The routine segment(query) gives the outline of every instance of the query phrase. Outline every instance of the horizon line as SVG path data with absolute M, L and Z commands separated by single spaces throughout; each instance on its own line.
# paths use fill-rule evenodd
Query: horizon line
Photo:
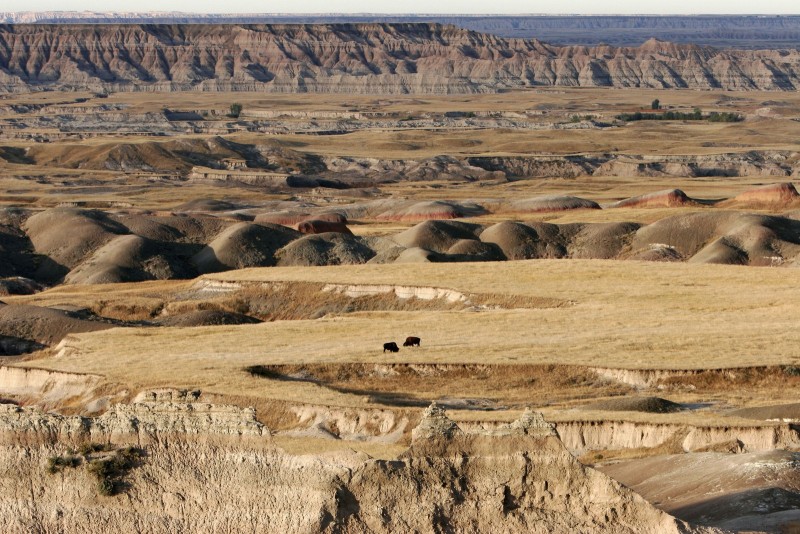
M 35 10 L 0 11 L 4 15 L 26 14 L 33 13 L 112 15 L 149 15 L 153 16 L 164 15 L 181 15 L 185 16 L 200 15 L 229 17 L 242 16 L 261 16 L 265 17 L 304 16 L 348 17 L 357 16 L 418 17 L 442 16 L 459 17 L 548 17 L 571 16 L 596 16 L 635 17 L 639 16 L 670 17 L 736 16 L 747 17 L 800 17 L 800 14 L 778 13 L 400 13 L 366 12 L 330 13 L 322 12 L 301 12 L 297 13 L 287 12 L 215 12 L 193 11 L 102 11 L 80 10 Z

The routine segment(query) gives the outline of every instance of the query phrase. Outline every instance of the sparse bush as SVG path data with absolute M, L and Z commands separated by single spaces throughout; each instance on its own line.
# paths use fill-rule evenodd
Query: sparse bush
M 71 450 L 69 455 L 63 456 L 55 456 L 48 458 L 47 473 L 54 474 L 59 472 L 66 468 L 75 468 L 87 462 L 87 470 L 97 481 L 98 492 L 102 495 L 111 496 L 120 493 L 125 486 L 124 479 L 132 469 L 139 466 L 145 454 L 142 449 L 131 446 L 118 449 L 97 459 L 90 459 L 89 455 L 111 451 L 113 447 L 109 444 L 103 444 L 89 442 L 80 446 L 77 455 Z
M 737 113 L 731 112 L 712 112 L 707 119 L 711 122 L 739 122 L 743 120 L 743 117 Z
M 118 494 L 117 485 L 114 481 L 110 479 L 103 478 L 98 481 L 97 487 L 98 493 L 104 496 L 112 496 Z
M 233 118 L 239 118 L 240 115 L 243 109 L 243 108 L 242 104 L 238 103 L 233 103 L 230 105 L 229 112 L 229 116 Z
M 785 366 L 784 369 L 784 373 L 789 376 L 795 377 L 800 376 L 800 367 L 796 366 Z
M 81 464 L 81 458 L 76 456 L 69 455 L 67 456 L 53 456 L 48 459 L 48 465 L 47 469 L 48 473 L 53 474 L 60 472 L 65 468 L 75 468 Z
M 97 486 L 98 490 L 102 495 L 111 496 L 118 494 L 124 486 L 124 479 L 131 470 L 139 465 L 144 455 L 144 451 L 136 447 L 126 447 L 115 451 L 113 456 L 92 461 L 88 467 L 88 472 L 94 476 L 98 482 Z
M 659 99 L 654 99 L 651 103 L 651 109 L 654 110 L 659 110 L 660 108 L 660 103 Z

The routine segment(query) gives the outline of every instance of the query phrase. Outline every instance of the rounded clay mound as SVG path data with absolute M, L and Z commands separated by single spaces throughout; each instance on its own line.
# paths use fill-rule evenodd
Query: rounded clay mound
M 566 250 L 559 234 L 559 228 L 555 225 L 544 223 L 536 223 L 537 228 L 522 223 L 505 221 L 486 228 L 480 235 L 481 242 L 494 244 L 498 246 L 509 260 L 518 260 L 538 258 L 557 258 L 566 256 Z
M 334 222 L 314 219 L 304 221 L 298 224 L 296 229 L 303 234 L 319 234 L 333 232 L 352 235 L 352 231 L 348 228 L 346 224 L 341 222 Z
M 394 261 L 394 263 L 426 263 L 441 262 L 445 261 L 444 255 L 433 251 L 416 247 L 412 247 L 406 249 L 401 252 Z
M 723 237 L 713 241 L 689 259 L 688 263 L 714 264 L 735 265 L 747 265 L 749 261 L 749 257 L 747 251 L 741 248 L 736 240 L 727 237 Z
M 346 214 L 339 212 L 327 212 L 317 213 L 308 219 L 312 219 L 332 223 L 336 223 L 347 224 L 348 220 Z
M 290 227 L 296 227 L 297 224 L 310 218 L 311 214 L 307 212 L 285 210 L 283 211 L 269 212 L 256 215 L 254 222 L 261 224 L 265 223 L 274 224 Z
M 147 239 L 134 235 L 123 235 L 113 239 L 93 253 L 88 259 L 70 272 L 65 278 L 65 283 L 78 284 L 95 284 L 129 282 L 141 281 L 151 279 L 140 267 L 146 257 Z
M 40 266 L 34 278 L 54 281 L 65 275 L 68 270 L 76 266 L 96 250 L 117 236 L 129 233 L 128 229 L 101 212 L 93 210 L 83 210 L 71 208 L 55 208 L 30 216 L 24 226 L 36 252 L 48 257 Z
M 180 219 L 183 217 L 159 217 L 149 214 L 144 214 L 133 213 L 129 214 L 115 214 L 111 216 L 113 220 L 124 226 L 132 233 L 145 238 L 156 241 L 172 242 L 181 240 L 183 236 L 180 231 L 176 228 L 164 223 L 162 219 Z
M 388 210 L 378 215 L 376 219 L 400 221 L 443 220 L 460 218 L 480 215 L 486 213 L 485 209 L 478 205 L 473 203 L 458 203 L 446 201 L 426 201 L 422 202 L 418 202 L 408 206 Z
M 695 263 L 716 263 L 761 266 L 780 264 L 798 257 L 797 244 L 800 240 L 800 221 L 783 217 L 755 214 L 744 214 L 729 212 L 681 214 L 664 219 L 639 229 L 631 242 L 632 258 L 636 258 L 642 251 L 667 247 L 674 249 L 683 258 Z
M 223 325 L 255 324 L 262 322 L 257 319 L 243 314 L 219 310 L 200 310 L 183 314 L 168 317 L 160 318 L 154 321 L 157 324 L 162 326 L 189 327 Z
M 473 261 L 501 261 L 506 259 L 502 251 L 497 245 L 476 240 L 462 239 L 453 244 L 447 251 L 448 255 L 462 256 Z
M 65 277 L 65 282 L 71 284 L 95 284 L 133 282 L 158 279 L 189 278 L 197 275 L 196 270 L 190 265 L 185 257 L 177 257 L 172 249 L 180 249 L 180 244 L 160 244 L 136 235 L 123 235 L 113 239 L 100 248 Z
M 737 214 L 723 213 L 707 213 L 682 214 L 665 218 L 643 227 L 638 230 L 632 240 L 631 245 L 632 251 L 636 253 L 641 250 L 649 250 L 654 247 L 670 247 L 674 249 L 683 257 L 688 258 L 697 253 L 700 249 L 719 235 L 718 228 L 728 225 L 737 218 Z
M 766 204 L 769 205 L 783 205 L 790 204 L 797 200 L 800 196 L 793 183 L 783 183 L 769 184 L 746 191 L 736 196 L 733 200 L 738 203 L 756 205 Z
M 437 252 L 444 253 L 459 240 L 466 239 L 476 240 L 483 228 L 479 225 L 455 221 L 425 221 L 394 236 L 394 241 L 402 246 L 409 248 L 417 247 Z
M 351 235 L 336 233 L 324 233 L 305 236 L 290 243 L 276 253 L 277 262 L 278 266 L 319 266 L 349 264 L 361 264 L 366 262 L 376 255 L 375 251 L 359 238 Z
M 154 217 L 154 221 L 175 231 L 180 237 L 176 240 L 183 243 L 206 244 L 226 228 L 233 223 L 213 216 L 198 214 L 196 215 L 178 215 Z M 150 235 L 139 228 L 131 227 L 132 232 L 143 237 L 157 241 L 163 241 L 156 235 Z
M 50 308 L 25 305 L 8 305 L 0 307 L 0 336 L 4 336 L 37 342 L 46 345 L 56 344 L 68 334 L 101 330 L 113 327 L 114 323 L 82 319 L 69 312 Z
M 30 295 L 41 291 L 45 289 L 45 287 L 35 281 L 28 278 L 20 277 L 10 277 L 8 278 L 0 279 L 0 295 Z
M 658 262 L 679 262 L 684 260 L 683 256 L 675 249 L 673 247 L 657 245 L 654 245 L 649 248 L 639 250 L 635 253 L 631 255 L 628 259 L 632 260 Z
M 608 223 L 588 224 L 583 226 L 571 241 L 569 248 L 571 257 L 579 259 L 613 259 L 618 257 L 633 237 L 636 231 L 640 229 L 642 225 L 637 223 L 619 222 Z
M 376 255 L 370 259 L 367 263 L 374 264 L 386 264 L 395 262 L 404 251 L 409 250 L 404 247 L 395 245 L 395 246 L 376 251 Z
M 527 212 L 553 212 L 580 209 L 601 209 L 600 205 L 593 201 L 571 196 L 566 196 L 550 195 L 515 201 L 510 204 L 510 211 L 522 213 Z
M 268 223 L 281 225 L 295 228 L 299 223 L 311 220 L 322 221 L 330 223 L 338 223 L 347 224 L 347 218 L 343 213 L 335 212 L 326 212 L 314 214 L 307 212 L 285 210 L 283 211 L 269 212 L 256 215 L 254 222 L 259 223 Z
M 680 404 L 658 397 L 621 397 L 598 402 L 587 405 L 582 408 L 586 409 L 608 411 L 631 411 L 651 413 L 673 413 L 683 410 Z
M 278 250 L 297 238 L 300 234 L 293 230 L 278 225 L 256 224 L 244 222 L 234 224 L 227 228 L 210 243 L 193 257 L 192 261 L 196 266 L 199 272 L 206 273 L 260 266 L 274 266 L 277 262 L 275 255 Z
M 612 208 L 640 208 L 663 207 L 678 207 L 693 204 L 693 202 L 681 189 L 669 189 L 625 199 L 611 205 Z

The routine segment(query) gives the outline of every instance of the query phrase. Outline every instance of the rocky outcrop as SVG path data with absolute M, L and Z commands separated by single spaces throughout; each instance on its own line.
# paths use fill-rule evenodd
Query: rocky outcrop
M 7 397 L 13 397 L 24 401 L 33 400 L 40 406 L 49 407 L 69 400 L 75 403 L 88 401 L 95 397 L 95 390 L 101 383 L 103 378 L 98 375 L 67 373 L 33 368 L 2 366 L 0 370 L 0 395 Z
M 639 47 L 555 47 L 535 40 L 505 39 L 448 26 L 423 24 L 237 25 L 122 25 L 0 26 L 0 90 L 63 88 L 106 91 L 233 91 L 385 93 L 474 93 L 535 86 L 635 87 L 749 90 L 793 90 L 800 86 L 800 54 L 796 51 L 759 51 L 723 50 L 693 45 L 678 45 L 651 39 Z
M 17 407 L 0 406 L 0 462 L 6 467 L 0 480 L 0 531 L 11 533 L 38 531 L 84 532 L 101 524 L 114 531 L 176 532 L 181 531 L 340 532 L 418 532 L 447 531 L 667 533 L 718 532 L 713 529 L 693 527 L 655 508 L 640 496 L 601 473 L 578 463 L 539 414 L 527 413 L 518 421 L 493 432 L 466 433 L 437 408 L 428 409 L 409 450 L 393 461 L 375 460 L 358 453 L 292 456 L 273 446 L 249 410 L 196 403 L 145 403 L 117 407 L 98 419 L 56 416 Z M 66 448 L 80 442 L 76 438 L 114 445 L 134 438 L 145 454 L 127 475 L 123 496 L 99 497 L 88 466 L 92 456 L 78 456 L 73 466 L 48 474 L 48 459 L 71 454 Z
M 424 412 L 421 420 L 417 427 L 412 431 L 412 440 L 416 441 L 435 438 L 451 438 L 463 432 L 461 430 L 456 423 L 448 418 L 444 409 L 433 403 Z
M 17 438 L 42 433 L 70 442 L 97 441 L 101 442 L 116 441 L 145 443 L 174 435 L 188 435 L 269 437 L 269 431 L 255 419 L 255 410 L 232 406 L 193 402 L 140 402 L 131 404 L 114 404 L 103 414 L 95 418 L 76 416 L 66 416 L 10 405 L 0 405 L 0 434 L 13 441 Z
M 573 15 L 562 16 L 554 15 L 394 15 L 390 16 L 325 14 L 302 15 L 270 14 L 155 12 L 28 11 L 24 12 L 0 12 L 0 23 L 22 24 L 131 23 L 156 24 L 170 23 L 193 24 L 244 24 L 283 23 L 296 24 L 323 23 L 392 22 L 436 22 L 503 37 L 536 38 L 548 42 L 593 46 L 599 44 L 624 45 L 637 45 L 651 37 L 678 42 L 757 49 L 774 48 L 793 48 L 800 39 L 800 18 L 793 16 L 704 15 L 700 16 L 672 15 L 617 15 L 613 16 Z
M 579 454 L 594 450 L 607 450 L 656 447 L 675 440 L 679 451 L 697 451 L 711 448 L 716 445 L 738 441 L 741 446 L 741 450 L 750 452 L 800 448 L 800 436 L 795 428 L 788 424 L 753 426 L 701 426 L 670 424 L 640 423 L 625 421 L 573 421 L 557 423 L 557 430 L 567 449 Z

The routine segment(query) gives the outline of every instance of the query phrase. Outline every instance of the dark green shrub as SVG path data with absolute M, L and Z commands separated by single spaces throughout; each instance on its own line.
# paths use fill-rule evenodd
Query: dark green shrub
M 800 376 L 800 367 L 796 366 L 785 366 L 784 369 L 784 373 L 789 376 L 794 376 L 792 377 Z
M 99 479 L 97 486 L 98 493 L 104 496 L 112 496 L 118 494 L 117 485 L 112 479 L 104 479 Z
M 139 466 L 145 454 L 143 450 L 137 447 L 129 446 L 115 451 L 112 456 L 91 461 L 87 469 L 90 474 L 94 476 L 97 481 L 97 485 L 98 491 L 101 495 L 112 496 L 120 493 L 125 486 L 124 479 L 132 469 Z
M 81 464 L 81 458 L 76 456 L 69 455 L 67 456 L 54 456 L 49 458 L 47 470 L 51 475 L 59 472 L 65 468 L 75 468 Z
M 239 118 L 240 115 L 243 109 L 243 108 L 242 104 L 238 103 L 233 103 L 230 105 L 229 112 L 229 116 L 233 118 Z

